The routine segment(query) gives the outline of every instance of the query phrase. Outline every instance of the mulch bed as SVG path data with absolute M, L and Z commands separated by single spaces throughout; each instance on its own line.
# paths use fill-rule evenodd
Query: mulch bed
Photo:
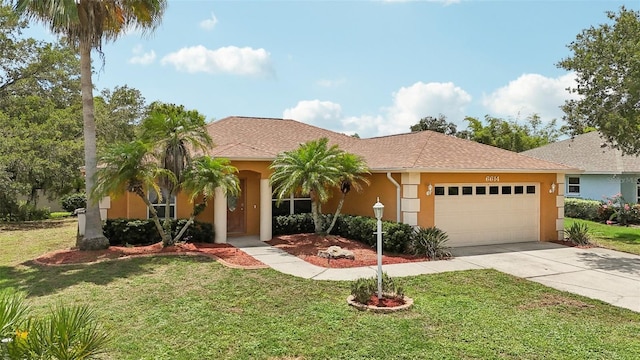
M 43 265 L 60 265 L 69 264 L 92 263 L 102 261 L 144 256 L 173 255 L 196 255 L 207 256 L 215 259 L 225 265 L 230 267 L 241 268 L 264 268 L 269 267 L 240 250 L 228 244 L 192 243 L 188 243 L 180 244 L 163 248 L 161 243 L 151 245 L 145 246 L 128 247 L 112 246 L 105 250 L 89 251 L 81 251 L 75 248 L 57 251 L 43 255 L 34 260 L 35 263 Z
M 312 264 L 329 268 L 344 268 L 377 265 L 377 253 L 375 248 L 372 248 L 365 244 L 338 236 L 331 235 L 327 236 L 322 236 L 314 234 L 297 234 L 293 235 L 284 235 L 278 236 L 267 242 L 271 245 L 298 257 Z M 352 251 L 355 256 L 355 260 L 347 259 L 329 259 L 317 256 L 318 250 L 325 250 L 330 246 L 339 246 L 344 249 Z M 393 264 L 426 261 L 430 260 L 425 257 L 419 257 L 410 255 L 396 254 L 383 254 L 382 260 L 383 264 Z

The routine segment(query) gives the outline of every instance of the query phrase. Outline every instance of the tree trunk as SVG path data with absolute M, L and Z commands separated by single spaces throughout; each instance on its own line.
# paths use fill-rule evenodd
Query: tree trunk
M 166 237 L 163 237 L 163 245 L 164 247 L 172 245 L 174 243 L 171 238 L 171 225 L 170 206 L 172 194 L 170 190 L 166 197 L 165 202 L 165 216 L 163 224 L 164 230 Z
M 343 193 L 338 205 L 336 211 L 334 215 L 331 223 L 329 227 L 326 232 L 328 234 L 330 234 L 332 230 L 335 225 L 337 218 L 341 211 L 341 209 L 343 206 L 346 195 L 347 194 Z
M 97 171 L 96 136 L 96 128 L 94 116 L 94 111 L 91 60 L 91 46 L 82 40 L 79 47 L 80 51 L 81 83 L 83 118 L 84 151 L 85 163 L 85 190 L 87 195 L 90 195 L 95 183 L 95 175 Z M 99 208 L 99 199 L 88 199 L 86 207 L 86 217 L 84 237 L 77 240 L 77 245 L 80 250 L 90 250 L 105 249 L 109 247 L 109 240 L 103 235 L 102 224 Z
M 185 225 L 183 227 L 175 237 L 174 236 L 173 242 L 174 244 L 179 241 L 186 231 L 190 225 L 192 225 L 194 222 L 195 215 L 193 214 L 192 214 Z
M 161 237 L 161 240 L 163 244 L 169 243 L 170 240 L 169 237 L 164 230 L 163 226 L 161 224 L 155 208 L 150 202 L 144 193 L 140 193 L 136 192 L 136 193 L 144 202 L 147 206 L 151 215 L 155 225 Z

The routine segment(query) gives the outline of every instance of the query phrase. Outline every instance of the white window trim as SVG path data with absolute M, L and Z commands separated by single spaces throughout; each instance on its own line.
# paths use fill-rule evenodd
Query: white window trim
M 580 176 L 576 175 L 569 175 L 571 176 L 567 176 L 566 193 L 568 195 L 575 196 L 579 196 L 581 191 L 581 180 Z M 575 178 L 579 180 L 577 184 L 571 184 L 570 181 L 571 178 Z M 578 188 L 578 192 L 573 192 L 569 189 L 573 186 L 577 186 Z
M 174 216 L 170 218 L 176 220 L 177 218 L 177 196 L 173 194 L 173 202 L 174 203 L 170 204 L 169 208 L 173 207 Z M 155 204 L 151 203 L 154 208 L 162 207 L 163 209 L 166 204 L 164 203 L 165 199 L 164 198 L 162 203 Z M 151 192 L 155 190 L 151 189 L 149 190 L 147 194 L 147 199 L 151 202 L 150 196 Z M 151 219 L 151 216 L 149 208 L 147 208 L 147 219 Z M 161 219 L 165 218 L 164 215 Z M 161 190 L 162 192 L 162 187 Z

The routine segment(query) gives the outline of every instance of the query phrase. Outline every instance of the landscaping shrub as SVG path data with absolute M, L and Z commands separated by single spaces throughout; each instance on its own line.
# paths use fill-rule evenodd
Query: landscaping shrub
M 0 221 L 12 222 L 29 221 L 35 221 L 48 219 L 50 216 L 50 212 L 49 208 L 42 208 L 38 209 L 33 205 L 29 204 L 24 201 L 19 201 L 11 206 L 6 208 L 7 213 L 0 214 Z
M 161 241 L 161 237 L 152 219 L 141 220 L 121 219 L 108 219 L 103 228 L 104 235 L 108 238 L 111 246 L 134 245 L 147 245 L 156 243 Z M 214 241 L 214 230 L 211 224 L 196 221 L 186 231 L 181 240 L 187 242 L 208 242 L 210 243 Z M 173 238 L 186 223 L 188 219 L 180 219 L 178 220 L 172 220 L 171 228 Z
M 565 198 L 564 203 L 564 212 L 566 217 L 588 220 L 593 221 L 603 221 L 608 220 L 608 217 L 604 218 L 601 209 L 602 201 L 580 199 L 574 198 Z
M 378 287 L 377 286 L 377 275 L 376 277 L 366 278 L 360 278 L 351 282 L 351 295 L 353 295 L 355 301 L 362 304 L 366 304 L 370 299 L 372 295 L 377 294 Z M 382 272 L 382 293 L 389 297 L 397 297 L 402 298 L 404 295 L 404 290 L 394 282 L 394 281 L 386 272 Z
M 86 195 L 83 191 L 79 193 L 75 193 L 69 194 L 61 198 L 61 206 L 65 211 L 73 213 L 77 209 L 82 208 L 86 208 Z
M 446 244 L 448 240 L 448 235 L 440 229 L 435 227 L 431 227 L 427 228 L 420 228 L 415 230 L 408 250 L 415 255 L 420 256 L 426 256 L 431 259 L 437 259 L 448 258 L 452 256 L 450 249 Z
M 106 351 L 110 337 L 99 325 L 92 310 L 86 306 L 77 306 L 67 307 L 60 304 L 50 309 L 48 316 L 41 318 L 28 317 L 29 308 L 24 303 L 24 295 L 3 290 L 0 294 L 0 359 L 91 359 Z
M 590 244 L 590 237 L 588 231 L 588 225 L 585 223 L 575 222 L 567 229 L 565 229 L 565 234 L 567 235 L 567 239 L 573 243 L 579 245 L 586 245 Z
M 375 219 L 370 217 L 349 215 L 340 214 L 331 233 L 337 235 L 353 240 L 361 242 L 375 248 L 377 239 L 375 233 L 377 225 Z M 410 225 L 389 221 L 383 221 L 382 225 L 384 234 L 383 239 L 383 251 L 395 253 L 404 253 L 411 239 L 413 229 Z M 310 213 L 283 216 L 275 216 L 272 223 L 274 236 L 314 232 L 313 220 Z M 333 215 L 329 215 L 323 214 L 323 224 L 329 224 L 332 219 Z
M 606 198 L 605 203 L 601 205 L 601 212 L 605 215 L 610 215 L 605 219 L 611 222 L 614 221 L 623 226 L 627 226 L 630 224 L 636 224 L 640 223 L 640 214 L 638 204 L 631 204 L 625 201 L 621 194 L 617 194 L 610 198 Z

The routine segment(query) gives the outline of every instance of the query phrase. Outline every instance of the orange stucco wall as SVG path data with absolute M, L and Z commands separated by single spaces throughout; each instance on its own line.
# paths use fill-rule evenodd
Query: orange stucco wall
M 434 226 L 434 195 L 426 196 L 428 185 L 440 183 L 484 183 L 488 185 L 504 183 L 540 183 L 540 236 L 543 241 L 557 239 L 556 221 L 558 214 L 556 203 L 556 194 L 551 194 L 547 191 L 556 179 L 556 173 L 545 174 L 491 173 L 421 173 L 417 193 L 420 200 L 420 211 L 418 215 L 418 225 L 422 227 Z M 385 206 L 384 220 L 396 220 L 397 208 L 396 187 L 390 182 L 385 173 L 375 173 L 370 175 L 370 185 L 365 185 L 362 192 L 352 191 L 347 195 L 341 213 L 357 215 L 373 216 L 372 207 L 378 197 Z M 231 163 L 239 169 L 238 177 L 246 181 L 245 197 L 246 234 L 255 235 L 260 234 L 260 180 L 269 178 L 270 172 L 268 162 L 250 161 L 238 161 Z M 147 217 L 147 211 L 144 202 L 134 194 L 126 194 L 116 199 L 112 199 L 108 214 L 109 218 L 125 217 L 142 219 Z M 179 218 L 187 218 L 193 209 L 184 193 L 177 196 L 177 213 Z M 336 190 L 331 198 L 322 208 L 324 213 L 334 213 L 342 193 Z M 213 223 L 214 219 L 213 199 L 210 199 L 207 208 L 198 216 L 196 220 Z M 401 174 L 395 173 L 391 175 L 400 186 L 402 194 L 402 182 Z M 486 183 L 487 176 L 499 176 L 499 182 Z

